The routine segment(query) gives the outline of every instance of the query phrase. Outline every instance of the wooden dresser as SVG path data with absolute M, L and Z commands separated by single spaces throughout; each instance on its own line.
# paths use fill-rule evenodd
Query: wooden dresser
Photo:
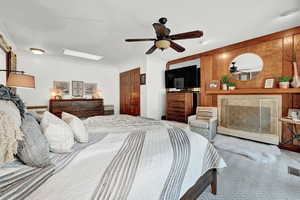
M 167 120 L 183 122 L 187 122 L 188 116 L 193 114 L 193 93 L 181 92 L 170 92 L 168 93 L 167 94 L 167 103 L 166 118 Z
M 59 117 L 61 117 L 61 112 L 66 112 L 74 115 L 81 118 L 85 118 L 93 116 L 103 115 L 104 113 L 103 99 L 65 99 L 61 100 L 50 100 L 49 105 L 49 111 Z

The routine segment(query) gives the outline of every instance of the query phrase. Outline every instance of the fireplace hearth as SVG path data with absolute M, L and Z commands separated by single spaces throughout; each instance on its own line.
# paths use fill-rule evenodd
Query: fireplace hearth
M 224 134 L 257 141 L 267 143 L 273 144 L 277 144 L 280 142 L 281 134 L 281 122 L 279 121 L 281 114 L 282 99 L 281 95 L 219 95 L 218 98 L 219 120 L 218 132 Z

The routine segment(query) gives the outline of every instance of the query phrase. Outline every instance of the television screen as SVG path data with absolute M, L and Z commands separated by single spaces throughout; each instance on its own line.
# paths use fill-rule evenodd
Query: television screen
M 181 89 L 192 88 L 196 88 L 200 87 L 200 80 L 199 75 L 200 77 L 200 72 L 199 68 L 195 65 L 192 66 L 184 67 L 176 69 L 170 70 L 166 70 L 165 73 L 165 78 L 166 88 L 174 88 Z

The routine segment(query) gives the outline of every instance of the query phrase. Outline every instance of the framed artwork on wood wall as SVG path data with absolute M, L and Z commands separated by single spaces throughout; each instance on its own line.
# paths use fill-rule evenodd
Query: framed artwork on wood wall
M 220 81 L 218 80 L 211 80 L 210 82 L 209 80 L 206 86 L 206 90 L 219 90 L 220 88 Z
M 141 74 L 140 77 L 140 85 L 146 85 L 146 74 L 144 73 L 145 74 Z
M 84 82 L 82 81 L 72 81 L 72 96 L 75 97 L 83 97 L 84 91 Z

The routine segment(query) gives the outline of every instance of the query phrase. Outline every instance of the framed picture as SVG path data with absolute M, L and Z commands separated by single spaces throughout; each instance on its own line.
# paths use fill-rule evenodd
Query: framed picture
M 53 81 L 53 88 L 57 90 L 61 91 L 61 95 L 63 96 L 64 95 L 70 95 L 70 83 L 67 81 Z
M 218 80 L 212 80 L 208 82 L 206 88 L 208 90 L 219 90 L 220 88 L 220 81 Z
M 275 78 L 269 78 L 265 79 L 264 89 L 265 88 L 274 88 L 275 84 Z
M 140 77 L 140 85 L 146 85 L 146 74 L 144 73 L 145 74 L 141 74 Z
M 84 89 L 84 82 L 82 81 L 72 81 L 72 96 L 75 97 L 83 97 Z
M 92 95 L 96 92 L 97 88 L 97 83 L 84 83 L 84 95 Z

